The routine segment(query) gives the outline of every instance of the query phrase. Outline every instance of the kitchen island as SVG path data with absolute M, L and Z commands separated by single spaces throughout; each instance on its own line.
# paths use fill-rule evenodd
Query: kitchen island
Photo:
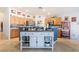
M 54 45 L 56 41 L 54 41 L 54 31 L 49 30 L 48 32 L 48 30 L 36 31 L 26 31 L 22 30 L 21 32 L 20 30 L 20 50 L 22 51 L 23 48 L 51 48 L 52 51 L 54 46 Z M 22 27 L 20 28 L 25 28 L 23 27 Z

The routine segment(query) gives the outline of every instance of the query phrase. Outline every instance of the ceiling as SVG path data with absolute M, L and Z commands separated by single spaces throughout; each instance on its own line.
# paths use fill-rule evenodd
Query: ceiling
M 79 13 L 79 7 L 10 7 L 13 8 L 23 11 L 27 14 L 34 15 L 38 15 L 49 16 L 47 15 L 59 16 L 65 14 L 66 14 L 70 13 L 68 14 L 73 13 Z M 4 13 L 5 9 L 6 11 L 5 7 L 0 7 L 0 13 Z
M 25 12 L 30 14 L 33 15 L 44 15 L 45 16 L 50 15 L 59 16 L 64 14 L 73 13 L 78 13 L 79 11 L 79 7 L 23 7 L 19 8 L 16 8 L 24 11 L 25 11 Z

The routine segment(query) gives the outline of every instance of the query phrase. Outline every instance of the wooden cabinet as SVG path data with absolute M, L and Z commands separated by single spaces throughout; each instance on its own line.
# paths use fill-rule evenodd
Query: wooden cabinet
M 11 29 L 10 32 L 10 37 L 13 38 L 19 37 L 19 29 Z
M 26 24 L 26 20 L 28 19 L 24 18 L 23 24 L 27 25 Z
M 18 20 L 19 24 L 24 25 L 26 24 L 26 18 L 24 18 L 18 17 Z
M 20 24 L 23 24 L 23 18 L 20 18 Z
M 54 25 L 61 25 L 61 19 L 62 21 L 61 17 L 59 17 L 54 20 Z
M 15 24 L 19 24 L 19 17 L 15 16 Z
M 10 24 L 15 24 L 15 16 L 10 16 Z
M 25 25 L 26 23 L 26 18 L 22 18 L 22 23 L 21 24 Z
M 49 23 L 50 22 L 54 22 L 54 25 L 61 25 L 62 18 L 61 17 L 53 18 L 51 17 L 45 20 L 45 24 Z
M 25 25 L 26 23 L 26 18 L 22 17 L 14 16 L 10 16 L 10 24 L 18 24 Z
M 47 23 L 52 22 L 54 21 L 54 18 L 47 18 L 49 19 L 45 19 L 45 24 L 49 24 Z
M 62 30 L 60 28 L 58 31 L 58 38 L 61 38 L 62 36 Z
M 20 23 L 21 21 L 20 17 L 17 17 L 16 15 L 17 20 L 15 20 L 19 23 L 17 24 L 22 24 Z
M 16 16 L 10 16 L 10 24 L 19 24 L 19 18 Z

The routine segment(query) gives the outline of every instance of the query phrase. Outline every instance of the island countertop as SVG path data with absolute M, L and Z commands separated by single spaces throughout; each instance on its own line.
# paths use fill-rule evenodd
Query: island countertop
M 20 26 L 19 28 L 20 32 L 54 32 L 54 30 L 42 27 L 32 26 Z
M 54 31 L 49 31 L 45 30 L 47 31 L 19 31 L 22 32 L 52 32 Z

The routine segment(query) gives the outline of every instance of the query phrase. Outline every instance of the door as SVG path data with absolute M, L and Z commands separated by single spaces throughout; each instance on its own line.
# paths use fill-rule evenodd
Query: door
M 37 43 L 37 47 L 39 48 L 43 48 L 44 46 L 44 36 L 38 36 Z
M 33 36 L 30 36 L 30 47 L 32 48 L 36 48 L 36 43 L 37 37 Z

